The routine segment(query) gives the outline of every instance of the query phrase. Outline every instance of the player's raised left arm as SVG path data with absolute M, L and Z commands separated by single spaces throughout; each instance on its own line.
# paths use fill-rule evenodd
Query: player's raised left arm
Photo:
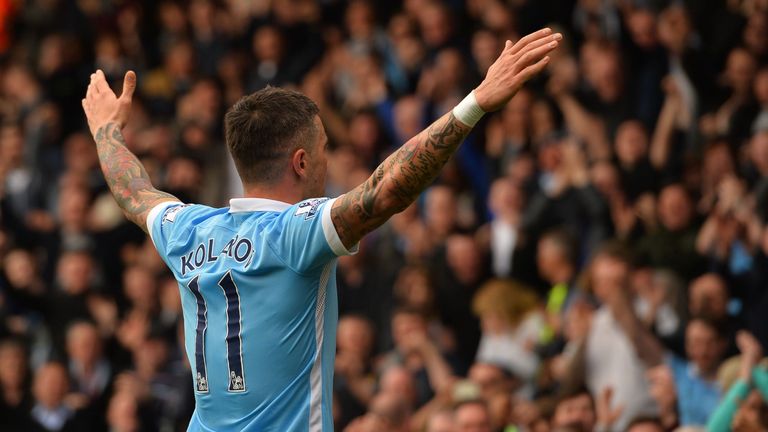
M 514 44 L 508 41 L 502 53 L 489 69 L 483 82 L 458 106 L 411 139 L 382 163 L 368 180 L 335 201 L 331 213 L 331 218 L 342 243 L 348 248 L 355 244 L 366 234 L 386 222 L 392 215 L 405 209 L 432 183 L 484 112 L 496 111 L 505 105 L 529 79 L 541 72 L 546 66 L 549 60 L 548 54 L 556 48 L 562 36 L 546 28 L 524 37 Z
M 136 86 L 136 74 L 132 71 L 126 73 L 122 95 L 118 98 L 110 88 L 102 71 L 99 70 L 92 75 L 85 99 L 81 101 L 88 120 L 89 127 L 96 143 L 101 167 L 108 185 L 115 199 L 127 218 L 148 233 L 147 216 L 156 205 L 168 201 L 179 201 L 175 197 L 154 187 L 144 167 L 137 157 L 127 149 L 121 130 L 126 124 L 130 112 L 132 96 Z

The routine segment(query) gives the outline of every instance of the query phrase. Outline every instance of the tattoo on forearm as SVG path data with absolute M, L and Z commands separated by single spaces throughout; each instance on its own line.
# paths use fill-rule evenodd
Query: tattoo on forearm
M 472 129 L 459 121 L 449 112 L 424 131 L 410 140 L 383 162 L 365 182 L 342 197 L 332 210 L 332 219 L 342 241 L 349 246 L 386 221 L 389 217 L 410 205 L 424 189 L 430 185 Z
M 99 129 L 94 137 L 96 142 L 101 167 L 108 185 L 115 199 L 124 212 L 127 218 L 147 231 L 146 222 L 147 213 L 160 202 L 177 199 L 173 196 L 154 188 L 146 171 L 138 158 L 128 150 L 118 124 L 114 123 L 108 123 Z

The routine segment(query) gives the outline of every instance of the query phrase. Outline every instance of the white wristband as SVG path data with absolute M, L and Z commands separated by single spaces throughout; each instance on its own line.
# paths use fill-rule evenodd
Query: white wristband
M 453 110 L 453 115 L 461 122 L 473 128 L 477 122 L 482 118 L 485 113 L 480 107 L 477 102 L 474 92 L 472 90 Z

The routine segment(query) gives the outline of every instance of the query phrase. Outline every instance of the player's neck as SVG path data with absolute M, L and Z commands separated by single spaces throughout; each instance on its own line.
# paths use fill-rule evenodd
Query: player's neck
M 274 185 L 244 185 L 244 198 L 257 198 L 274 200 L 294 204 L 299 202 L 304 199 L 301 189 L 292 185 L 280 184 Z

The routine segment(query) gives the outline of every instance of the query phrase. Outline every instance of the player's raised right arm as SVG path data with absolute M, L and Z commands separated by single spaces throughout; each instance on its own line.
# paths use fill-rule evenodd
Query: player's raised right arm
M 331 211 L 332 220 L 342 242 L 348 248 L 353 246 L 366 234 L 383 224 L 393 215 L 407 208 L 434 180 L 483 113 L 497 110 L 504 106 L 530 78 L 542 71 L 549 61 L 548 54 L 556 48 L 562 37 L 559 33 L 554 34 L 547 28 L 525 36 L 514 45 L 508 41 L 503 51 L 488 71 L 486 78 L 456 109 L 446 114 L 410 140 L 383 162 L 365 182 L 336 200 Z
M 157 205 L 167 201 L 178 202 L 177 198 L 154 187 L 145 168 L 139 160 L 127 147 L 121 131 L 127 122 L 131 107 L 132 96 L 136 86 L 136 74 L 131 71 L 126 73 L 123 91 L 120 98 L 111 90 L 102 71 L 92 73 L 86 96 L 82 101 L 90 129 L 95 141 L 102 171 L 112 194 L 128 220 L 136 224 L 148 234 L 151 229 L 147 224 L 147 218 L 152 209 Z

